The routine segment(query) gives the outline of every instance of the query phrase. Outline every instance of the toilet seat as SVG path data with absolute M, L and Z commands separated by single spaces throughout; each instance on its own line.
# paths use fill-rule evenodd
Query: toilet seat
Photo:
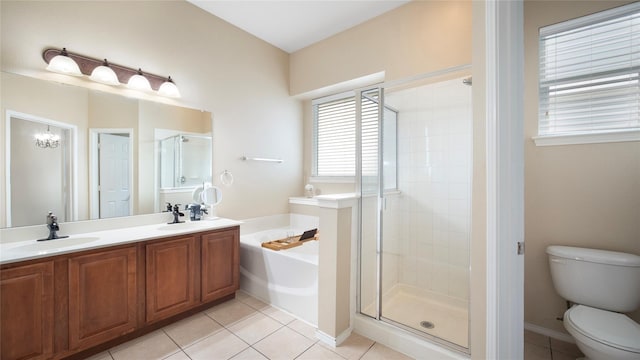
M 623 314 L 593 308 L 583 305 L 576 305 L 564 313 L 564 321 L 570 326 L 578 332 L 588 338 L 599 343 L 628 352 L 640 354 L 640 325 L 628 317 Z

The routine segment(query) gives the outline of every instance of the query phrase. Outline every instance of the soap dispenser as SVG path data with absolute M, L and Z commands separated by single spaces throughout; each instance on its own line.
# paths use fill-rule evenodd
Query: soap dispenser
M 206 209 L 203 208 L 201 204 L 193 203 L 186 206 L 186 210 L 190 210 L 190 220 L 193 221 L 197 221 L 201 220 L 202 216 L 202 213 L 205 212 L 206 214 Z

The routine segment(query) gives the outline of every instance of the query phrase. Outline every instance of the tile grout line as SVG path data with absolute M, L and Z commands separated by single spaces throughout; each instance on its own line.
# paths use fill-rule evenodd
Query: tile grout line
M 293 358 L 294 360 L 297 359 L 312 348 L 315 344 L 315 342 L 314 342 L 299 354 Z
M 180 352 L 184 353 L 188 358 L 190 358 L 184 351 L 184 349 L 165 331 L 165 327 L 164 327 L 160 329 L 165 335 L 166 336 L 177 346 L 178 349 L 179 350 L 163 358 L 164 359 L 166 359 Z
M 241 339 L 251 347 L 254 345 L 270 336 L 276 332 L 280 330 L 284 327 L 286 327 L 286 325 L 282 325 L 281 323 L 277 323 L 281 326 L 279 328 L 269 333 L 263 337 L 258 340 L 253 343 L 255 344 L 250 344 L 245 341 L 242 339 Z M 231 329 L 227 329 L 230 333 L 234 334 L 236 337 L 240 338 L 239 336 L 234 333 Z
M 265 354 L 261 352 L 257 349 L 252 346 L 249 347 L 261 355 L 265 358 L 269 360 L 270 360 L 268 356 Z
M 377 342 L 374 341 L 367 349 L 358 359 L 362 359 L 373 347 Z
M 285 326 L 289 329 L 295 332 L 312 341 L 314 341 L 314 344 L 318 342 L 319 341 L 318 339 L 314 337 L 315 338 L 309 338 L 305 335 L 301 333 L 303 332 L 298 331 L 295 329 L 288 326 L 289 324 L 285 325 L 283 326 Z M 289 323 L 293 323 L 293 321 Z
M 161 330 L 177 345 L 182 352 L 183 352 L 191 359 L 188 355 L 185 350 L 188 348 L 193 346 L 215 335 L 223 329 L 229 331 L 223 325 L 219 323 L 214 319 L 209 316 L 206 313 L 202 312 L 200 313 L 206 316 L 221 327 L 220 329 L 184 347 L 184 348 L 175 342 L 175 341 L 165 330 L 166 326 L 160 329 Z M 191 316 L 195 316 L 197 314 L 195 314 Z
M 250 348 L 251 348 L 257 351 L 257 349 L 253 348 L 252 344 L 250 344 L 225 326 L 223 325 L 222 324 L 223 329 L 227 330 L 228 332 L 237 338 L 241 341 L 245 343 L 248 347 L 228 358 L 229 360 L 243 352 Z M 258 351 L 261 355 L 265 356 L 268 360 L 268 357 Z M 255 342 L 257 343 L 262 340 L 262 339 Z M 238 322 L 236 322 L 231 323 L 234 324 Z

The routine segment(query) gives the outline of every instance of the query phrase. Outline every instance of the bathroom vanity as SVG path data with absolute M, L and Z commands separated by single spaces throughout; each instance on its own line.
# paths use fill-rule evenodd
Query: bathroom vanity
M 233 298 L 239 286 L 239 223 L 228 220 L 198 224 L 151 225 L 72 236 L 56 250 L 55 240 L 38 243 L 26 242 L 1 244 L 0 265 L 1 331 L 1 359 L 43 359 L 73 357 L 81 358 L 154 330 L 217 303 Z

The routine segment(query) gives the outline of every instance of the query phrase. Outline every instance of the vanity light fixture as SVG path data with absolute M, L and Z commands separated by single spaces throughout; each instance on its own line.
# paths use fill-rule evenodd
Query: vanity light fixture
M 165 82 L 161 84 L 160 88 L 158 89 L 158 93 L 163 96 L 178 98 L 180 97 L 180 93 L 177 87 L 174 83 L 170 75 Z
M 103 63 L 103 64 L 94 68 L 90 76 L 91 80 L 105 84 L 115 86 L 120 85 L 118 77 L 111 67 L 110 67 L 106 58 Z
M 129 88 L 144 91 L 157 91 L 158 95 L 177 98 L 181 96 L 174 82 L 170 77 L 155 75 L 150 73 L 144 72 L 140 69 L 131 68 L 111 63 L 108 63 L 106 59 L 102 60 L 68 52 L 65 47 L 61 50 L 53 48 L 48 48 L 43 51 L 42 56 L 44 60 L 48 65 L 47 70 L 70 75 L 78 76 L 87 75 L 91 80 L 102 83 L 114 86 L 122 84 L 127 84 Z M 58 65 L 59 61 L 63 64 Z
M 74 76 L 81 76 L 83 75 L 76 61 L 70 57 L 65 48 L 63 48 L 58 55 L 54 56 L 48 63 L 49 63 L 46 69 L 50 71 Z
M 60 136 L 51 132 L 49 124 L 45 133 L 36 134 L 35 137 L 36 141 L 35 143 L 37 147 L 44 148 L 57 148 L 60 143 Z
M 151 91 L 152 89 L 150 83 L 147 78 L 143 74 L 141 69 L 139 68 L 136 74 L 132 75 L 129 79 L 127 86 L 132 89 L 136 90 L 145 91 Z

